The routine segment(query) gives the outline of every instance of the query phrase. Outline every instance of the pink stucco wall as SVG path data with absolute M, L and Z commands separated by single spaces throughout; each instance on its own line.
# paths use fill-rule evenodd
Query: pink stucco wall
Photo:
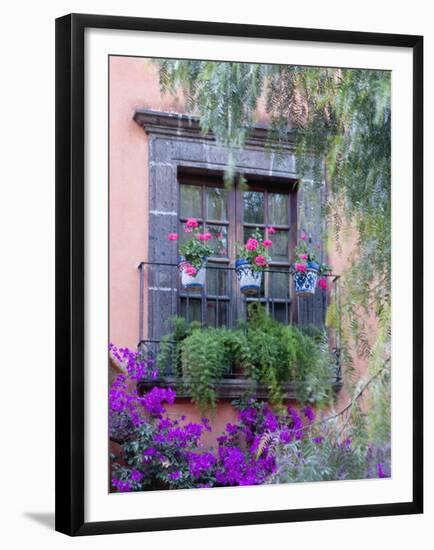
M 352 261 L 352 255 L 353 245 L 356 235 L 352 235 L 351 230 L 349 230 L 345 239 L 342 240 L 339 252 L 335 249 L 329 251 L 328 260 L 333 269 L 333 273 L 340 274 L 343 279 L 346 272 L 351 271 Z M 356 355 L 353 349 L 354 365 L 353 363 L 355 379 L 368 376 L 368 360 Z M 335 406 L 336 410 L 341 410 L 348 403 L 350 398 L 344 386 L 339 393 Z M 373 313 L 368 320 L 370 328 L 371 344 L 374 343 L 377 332 L 377 321 Z M 364 396 L 360 396 L 359 403 L 362 408 L 366 408 L 367 404 Z
M 110 246 L 110 340 L 119 345 L 134 348 L 138 342 L 139 307 L 138 298 L 138 280 L 137 267 L 141 260 L 147 260 L 148 180 L 148 140 L 146 135 L 132 119 L 136 106 L 166 111 L 184 110 L 182 100 L 168 95 L 160 95 L 157 70 L 151 62 L 140 58 L 110 57 L 110 96 L 109 100 L 110 118 Z

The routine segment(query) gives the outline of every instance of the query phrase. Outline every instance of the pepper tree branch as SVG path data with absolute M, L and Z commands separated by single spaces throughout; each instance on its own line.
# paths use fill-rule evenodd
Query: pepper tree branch
M 390 357 L 385 360 L 383 365 L 376 373 L 372 375 L 360 389 L 352 398 L 346 406 L 340 411 L 316 422 L 301 427 L 290 431 L 295 432 L 301 431 L 306 429 L 310 429 L 316 426 L 321 425 L 342 415 L 353 407 L 355 403 L 362 395 L 372 382 L 382 374 L 386 370 L 387 366 L 390 361 Z

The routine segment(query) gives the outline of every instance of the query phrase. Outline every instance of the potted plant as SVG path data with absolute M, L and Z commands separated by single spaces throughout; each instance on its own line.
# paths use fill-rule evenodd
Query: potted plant
M 241 292 L 246 295 L 254 295 L 259 293 L 261 285 L 262 275 L 262 271 L 269 265 L 270 259 L 268 252 L 269 247 L 273 244 L 267 235 L 264 239 L 258 227 L 244 245 L 237 244 L 237 259 L 235 265 L 235 270 L 239 283 Z M 272 228 L 268 228 L 267 233 L 272 234 L 275 230 Z
M 314 295 L 317 284 L 325 291 L 328 285 L 325 278 L 320 278 L 318 283 L 318 278 L 330 272 L 331 268 L 325 264 L 320 264 L 314 251 L 318 246 L 314 247 L 312 244 L 312 239 L 303 231 L 300 238 L 300 242 L 295 251 L 294 275 L 295 289 L 297 295 L 302 296 Z
M 192 237 L 182 244 L 179 248 L 180 257 L 179 262 L 179 268 L 181 275 L 181 282 L 183 287 L 188 290 L 200 290 L 204 287 L 205 281 L 205 265 L 208 257 L 214 253 L 214 248 L 207 243 L 213 237 L 205 228 L 201 229 L 198 222 L 195 218 L 189 218 L 184 225 L 184 232 L 190 234 Z M 176 233 L 169 233 L 168 238 L 171 241 L 177 241 L 180 236 Z

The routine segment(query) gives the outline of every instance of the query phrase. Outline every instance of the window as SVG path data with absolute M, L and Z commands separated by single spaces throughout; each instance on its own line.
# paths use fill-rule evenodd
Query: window
M 296 312 L 292 304 L 292 288 L 288 271 L 293 258 L 293 252 L 296 240 L 296 181 L 277 182 L 273 180 L 250 181 L 242 185 L 236 185 L 230 190 L 225 188 L 221 177 L 212 177 L 184 176 L 179 179 L 179 225 L 180 243 L 189 236 L 182 231 L 184 222 L 191 217 L 195 218 L 212 233 L 219 245 L 215 256 L 208 259 L 206 286 L 203 292 L 186 292 L 180 287 L 179 292 L 179 313 L 189 321 L 197 320 L 211 326 L 233 326 L 237 320 L 245 318 L 247 301 L 260 300 L 275 319 L 287 324 L 295 320 Z M 234 267 L 236 256 L 236 242 L 244 244 L 257 227 L 265 232 L 267 226 L 273 226 L 277 231 L 272 237 L 273 245 L 270 250 L 272 261 L 268 270 L 264 273 L 260 296 L 247 299 L 240 295 Z

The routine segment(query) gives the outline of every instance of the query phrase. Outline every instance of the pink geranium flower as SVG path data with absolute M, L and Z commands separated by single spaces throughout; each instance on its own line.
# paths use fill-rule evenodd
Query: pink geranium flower
M 208 233 L 199 234 L 197 235 L 197 239 L 201 241 L 207 241 L 211 239 L 212 237 L 211 233 L 207 232 Z
M 177 233 L 173 232 L 168 234 L 168 240 L 171 241 L 176 241 L 179 237 L 179 235 Z
M 325 279 L 321 279 L 318 281 L 318 285 L 322 290 L 326 290 L 327 288 L 327 281 Z
M 254 261 L 256 265 L 261 266 L 265 266 L 266 264 L 266 258 L 263 256 L 262 255 L 258 255 L 255 259 Z
M 269 235 L 275 234 L 276 233 L 276 229 L 273 227 L 271 226 L 267 228 L 267 231 Z
M 186 271 L 187 275 L 192 276 L 196 275 L 197 271 L 197 269 L 193 266 L 190 265 L 185 268 L 185 273 Z
M 194 218 L 189 218 L 188 220 L 187 218 L 186 224 L 185 224 L 187 228 L 197 228 L 199 224 L 197 220 Z
M 295 265 L 295 269 L 300 272 L 306 272 L 306 268 L 307 268 L 306 264 L 302 263 L 296 263 Z
M 273 244 L 272 240 L 268 239 L 266 239 L 263 241 L 263 245 L 268 248 L 269 247 Z
M 302 254 L 300 254 L 299 257 L 301 260 L 307 260 L 308 256 L 308 254 L 304 253 Z
M 246 244 L 246 249 L 250 251 L 254 251 L 258 247 L 258 243 L 259 244 L 257 240 L 253 238 L 249 238 Z
M 302 230 L 301 237 L 300 235 L 301 240 L 306 241 L 308 238 L 307 234 L 303 231 Z

